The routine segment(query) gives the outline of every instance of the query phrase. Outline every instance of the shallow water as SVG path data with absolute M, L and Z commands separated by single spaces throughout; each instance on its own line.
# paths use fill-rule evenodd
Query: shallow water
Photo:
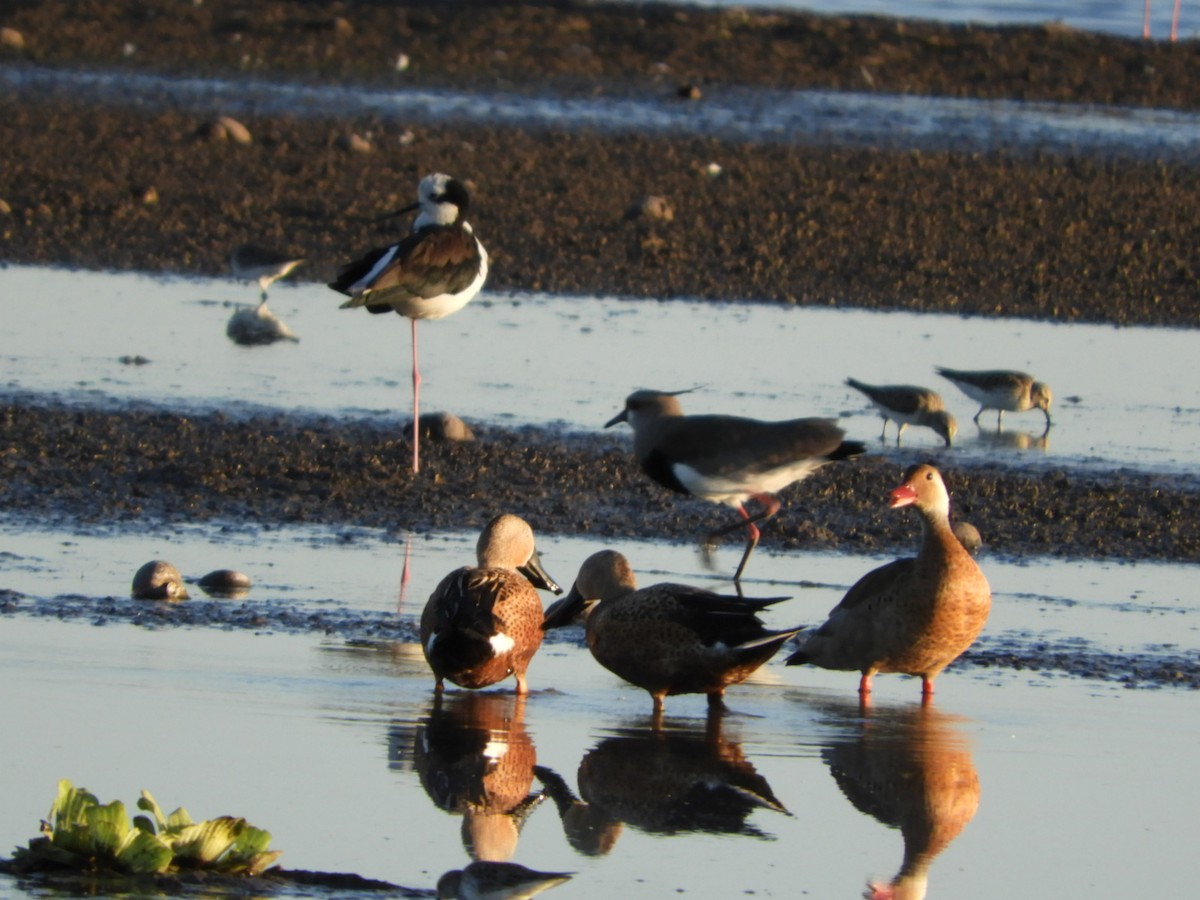
M 1200 386 L 1179 374 L 1194 369 L 1195 333 L 1187 330 L 1036 323 L 1030 321 L 683 301 L 664 303 L 488 292 L 457 316 L 420 325 L 423 411 L 449 410 L 470 421 L 510 425 L 537 424 L 595 433 L 622 407 L 626 394 L 642 386 L 670 390 L 704 386 L 683 401 L 688 412 L 733 412 L 771 420 L 810 415 L 838 417 L 850 436 L 872 442 L 882 422 L 861 396 L 842 383 L 848 375 L 873 384 L 918 383 L 940 391 L 961 427 L 953 458 L 968 462 L 1020 458 L 1022 464 L 1191 473 L 1200 465 Z M 0 271 L 8 339 L 0 350 L 0 393 L 51 395 L 76 403 L 146 402 L 174 408 L 247 412 L 259 408 L 404 421 L 411 413 L 411 355 L 407 321 L 337 308 L 339 298 L 322 285 L 275 286 L 269 306 L 300 336 L 300 342 L 246 348 L 225 337 L 225 324 L 237 304 L 256 302 L 257 289 L 226 280 L 169 279 L 12 266 Z M 971 423 L 978 406 L 933 372 L 933 366 L 1024 369 L 1049 384 L 1055 393 L 1054 426 L 1045 434 L 1042 413 L 1006 414 L 1004 432 L 996 432 L 994 411 Z M 931 430 L 909 428 L 904 447 L 946 453 Z M 892 452 L 894 425 L 887 445 L 871 444 L 878 452 Z M 628 429 L 618 428 L 612 440 L 629 442 Z M 1131 378 L 1127 360 L 1136 360 L 1137 378 Z M 141 356 L 150 362 L 140 365 L 121 360 Z
M 180 107 L 192 113 L 326 117 L 368 116 L 407 122 L 451 122 L 645 134 L 713 136 L 735 140 L 952 150 L 1036 147 L 1146 157 L 1178 156 L 1191 160 L 1200 144 L 1200 115 L 1168 110 L 807 90 L 789 91 L 713 86 L 706 89 L 704 104 L 625 97 L 567 97 L 545 94 L 403 88 L 376 89 L 277 82 L 258 79 L 182 78 L 118 71 L 82 71 L 13 65 L 0 67 L 0 84 L 10 91 L 29 90 L 40 96 L 57 93 L 77 101 L 151 107 Z
M 648 697 L 598 668 L 580 645 L 560 639 L 545 645 L 529 670 L 534 693 L 519 711 L 508 687 L 473 694 L 451 689 L 442 710 L 434 710 L 431 679 L 415 643 L 347 640 L 346 635 L 168 626 L 170 607 L 153 627 L 40 617 L 21 613 L 66 592 L 82 607 L 125 593 L 133 569 L 148 557 L 167 556 L 192 577 L 219 565 L 243 569 L 256 583 L 243 604 L 402 618 L 410 623 L 438 577 L 470 556 L 473 537 L 421 535 L 409 549 L 409 583 L 401 592 L 405 545 L 368 531 L 172 529 L 145 534 L 41 534 L 22 523 L 2 523 L 1 584 L 30 594 L 0 615 L 0 751 L 8 763 L 0 772 L 0 846 L 31 839 L 61 777 L 128 804 L 147 787 L 168 810 L 182 803 L 195 815 L 238 814 L 271 831 L 286 867 L 351 872 L 428 890 L 444 871 L 469 863 L 466 839 L 479 855 L 578 874 L 555 897 L 661 896 L 855 896 L 869 879 L 888 881 L 931 828 L 929 897 L 1048 897 L 1088 888 L 1105 896 L 1171 894 L 1191 882 L 1186 852 L 1200 787 L 1185 776 L 1200 739 L 1190 690 L 1130 690 L 1104 680 L 956 665 L 942 677 L 934 709 L 921 711 L 914 680 L 880 676 L 871 712 L 859 712 L 853 675 L 769 664 L 751 683 L 731 689 L 719 734 L 707 729 L 703 697 L 669 698 L 666 735 L 650 736 Z M 1092 642 L 1108 651 L 1200 653 L 1191 569 L 1176 566 L 997 562 L 982 563 L 998 594 L 983 643 Z M 795 596 L 769 614 L 780 627 L 819 618 L 874 558 L 765 553 L 756 557 L 749 594 Z M 623 546 L 644 580 L 702 581 L 693 547 Z M 596 544 L 563 538 L 541 541 L 546 567 L 564 584 Z M 508 750 L 488 781 L 462 777 L 482 765 L 473 752 Z M 510 813 L 518 799 L 551 788 L 517 831 Z M 0 897 L 27 896 L 14 882 L 0 877 Z
M 1022 0 L 902 0 L 767 0 L 745 3 L 740 0 L 699 0 L 702 6 L 743 6 L 806 10 L 834 14 L 869 14 L 961 23 L 997 24 L 1029 24 L 1060 22 L 1077 29 L 1112 33 L 1130 37 L 1142 36 L 1144 3 L 1137 0 L 1056 0 L 1033 2 Z M 1157 39 L 1165 39 L 1169 34 L 1173 4 L 1164 0 L 1151 3 L 1151 35 Z M 1197 30 L 1194 9 L 1184 2 L 1181 12 L 1179 36 L 1184 39 L 1195 37 Z
M 1200 789 L 1186 774 L 1200 742 L 1193 690 L 1146 686 L 1138 668 L 1200 663 L 1200 616 L 1192 566 L 982 558 L 996 601 L 979 649 L 1036 659 L 1048 648 L 1086 661 L 1089 678 L 1037 663 L 1021 670 L 960 662 L 939 680 L 935 708 L 922 713 L 914 680 L 881 676 L 869 715 L 858 710 L 854 675 L 772 664 L 728 695 L 729 714 L 709 730 L 702 696 L 670 698 L 665 736 L 649 736 L 649 698 L 600 669 L 570 633 L 547 642 L 529 670 L 534 693 L 519 712 L 509 686 L 476 694 L 451 690 L 439 712 L 414 634 L 415 618 L 439 577 L 472 557 L 474 534 L 389 535 L 363 528 L 299 529 L 236 523 L 77 532 L 41 530 L 36 522 L 0 518 L 0 589 L 0 643 L 1 847 L 32 839 L 61 777 L 131 805 L 142 787 L 201 818 L 236 813 L 271 831 L 286 867 L 357 873 L 424 890 L 475 854 L 576 874 L 554 897 L 852 896 L 900 871 L 905 851 L 928 863 L 929 897 L 1058 897 L 1083 888 L 1107 896 L 1181 893 L 1192 881 L 1186 850 Z M 1176 376 L 1191 367 L 1192 332 L 716 304 L 488 294 L 454 318 L 421 326 L 425 405 L 491 423 L 597 430 L 633 387 L 708 385 L 687 400 L 689 410 L 737 409 L 753 416 L 838 415 L 853 436 L 872 439 L 879 421 L 841 382 L 843 376 L 934 384 L 933 364 L 1027 367 L 1049 382 L 1059 398 L 1048 442 L 1035 450 L 976 437 L 968 400 L 941 386 L 966 428 L 956 459 L 1017 458 L 1020 464 L 1183 471 L 1195 468 L 1197 390 Z M 410 404 L 406 323 L 336 310 L 337 298 L 319 285 L 276 286 L 270 305 L 302 337 L 299 344 L 238 348 L 223 333 L 234 303 L 254 303 L 257 289 L 225 280 L 167 279 L 12 267 L 0 270 L 6 312 L 0 390 L 78 402 L 400 419 Z M 747 577 L 747 594 L 791 597 L 768 614 L 779 628 L 817 621 L 879 557 L 757 551 Z M 246 571 L 255 585 L 241 600 L 192 599 L 177 607 L 126 600 L 133 571 L 150 558 L 167 558 L 193 579 L 217 567 Z M 693 546 L 622 545 L 644 583 L 677 580 L 727 591 L 737 546 L 718 551 L 719 576 L 705 572 Z M 540 540 L 544 564 L 564 586 L 597 543 L 564 538 Z M 501 751 L 504 780 L 457 781 L 482 765 L 463 746 Z M 546 789 L 518 832 L 510 813 L 517 799 Z M 935 436 L 917 430 L 905 443 L 941 455 Z M 25 898 L 36 892 L 0 876 L 0 897 Z M 1040 425 L 1035 414 L 1013 417 L 1008 436 Z M 1113 360 L 1139 359 L 1138 379 Z

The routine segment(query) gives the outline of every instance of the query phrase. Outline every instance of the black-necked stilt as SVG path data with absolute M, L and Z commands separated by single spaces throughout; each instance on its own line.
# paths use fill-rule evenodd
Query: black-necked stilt
M 736 508 L 744 520 L 708 535 L 707 546 L 720 536 L 745 526 L 748 541 L 733 580 L 738 581 L 761 534 L 755 523 L 774 517 L 781 505 L 775 494 L 794 482 L 800 481 L 824 464 L 857 456 L 866 451 L 863 443 L 843 440 L 844 432 L 830 419 L 812 418 L 770 422 L 724 415 L 684 416 L 675 394 L 651 390 L 639 390 L 627 397 L 625 408 L 604 427 L 626 422 L 634 429 L 634 455 L 646 475 L 665 488 Z M 745 501 L 753 499 L 763 508 L 753 517 L 745 510 Z
M 512 675 L 516 678 L 518 696 L 528 692 L 525 674 L 529 663 L 542 641 L 543 606 L 537 588 L 562 593 L 561 589 L 541 566 L 531 525 L 516 515 L 502 514 L 492 519 L 481 533 L 476 550 L 478 566 L 458 568 L 443 579 L 431 594 L 420 619 L 420 634 L 425 657 L 435 675 L 437 692 L 442 692 L 445 678 L 464 688 L 477 689 L 495 684 Z
M 269 286 L 274 282 L 288 275 L 298 266 L 304 262 L 304 258 L 291 257 L 271 249 L 252 244 L 243 244 L 233 250 L 230 257 L 230 265 L 235 277 L 243 280 L 256 281 L 260 287 L 262 304 L 267 301 Z
M 979 416 L 987 409 L 998 410 L 997 427 L 1002 427 L 1003 411 L 1021 412 L 1036 408 L 1044 413 L 1046 431 L 1051 427 L 1050 407 L 1052 403 L 1052 394 L 1048 385 L 1037 381 L 1030 375 L 1019 371 L 1001 370 L 968 371 L 937 367 L 935 372 L 954 383 L 961 391 L 982 405 L 972 420 L 978 425 Z
M 899 447 L 904 428 L 908 425 L 929 427 L 943 439 L 946 446 L 950 446 L 957 431 L 957 423 L 953 416 L 946 411 L 943 399 L 938 393 L 930 389 L 908 385 L 870 385 L 848 377 L 845 383 L 865 395 L 879 411 L 883 419 L 882 441 L 886 436 L 886 427 L 889 420 L 895 421 L 897 425 L 896 443 Z
M 786 660 L 789 665 L 812 664 L 826 669 L 861 672 L 859 691 L 864 700 L 870 694 L 872 677 L 877 673 L 900 673 L 921 676 L 923 699 L 930 700 L 936 676 L 973 643 L 987 621 L 992 597 L 987 579 L 952 530 L 949 519 L 951 499 L 939 471 L 923 463 L 907 469 L 902 483 L 891 492 L 890 509 L 913 505 L 921 516 L 923 538 L 917 557 L 898 559 L 869 572 L 852 586 L 824 624 L 808 632 L 799 649 Z
M 370 313 L 396 312 L 411 319 L 413 366 L 413 472 L 419 471 L 419 375 L 417 341 L 418 319 L 438 319 L 458 311 L 478 294 L 488 275 L 488 255 L 465 218 L 470 198 L 462 182 L 441 173 L 426 176 L 418 186 L 418 202 L 391 215 L 420 209 L 409 236 L 397 243 L 373 250 L 345 266 L 329 287 L 351 297 L 341 308 L 365 306 Z

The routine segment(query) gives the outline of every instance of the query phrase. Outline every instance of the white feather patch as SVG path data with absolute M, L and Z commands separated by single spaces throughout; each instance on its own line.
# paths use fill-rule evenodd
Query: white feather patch
M 488 640 L 496 654 L 502 654 L 510 652 L 516 644 L 510 636 L 501 632 L 496 634 Z

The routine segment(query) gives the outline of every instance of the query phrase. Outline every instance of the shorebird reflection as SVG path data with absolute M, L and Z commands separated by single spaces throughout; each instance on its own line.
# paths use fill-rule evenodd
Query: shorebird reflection
M 722 713 L 713 711 L 704 730 L 623 731 L 604 739 L 583 757 L 578 772 L 579 799 L 574 796 L 561 780 L 541 769 L 537 773 L 558 807 L 569 842 L 581 853 L 597 855 L 611 851 L 624 823 L 644 832 L 667 835 L 694 832 L 744 835 L 761 838 L 767 836 L 747 820 L 759 808 L 788 814 L 767 782 L 744 756 L 739 742 L 722 736 Z
M 525 900 L 569 880 L 573 873 L 536 871 L 514 863 L 475 861 L 460 870 L 452 870 L 442 874 L 437 883 L 436 896 L 439 900 L 455 898 L 459 900 Z
M 404 740 L 407 730 L 403 726 L 392 728 L 389 763 L 395 767 L 403 767 L 406 744 L 411 748 L 411 762 L 424 789 L 437 808 L 463 817 L 461 838 L 472 859 L 507 862 L 515 851 L 521 829 L 527 817 L 543 798 L 542 792 L 532 793 L 536 750 L 524 726 L 524 700 L 506 694 L 488 693 L 464 693 L 435 699 L 427 716 L 412 731 L 410 743 Z
M 980 426 L 975 440 L 982 445 L 1000 450 L 1008 450 L 1023 451 L 1030 450 L 1045 451 L 1049 449 L 1049 428 L 1039 434 L 1026 431 L 991 430 Z
M 858 731 L 823 748 L 822 757 L 844 795 L 858 810 L 901 832 L 905 846 L 901 867 L 889 882 L 871 882 L 863 896 L 875 900 L 920 900 L 926 896 L 930 869 L 937 856 L 944 851 L 974 817 L 980 801 L 979 780 L 965 734 L 956 726 L 956 719 L 927 704 L 861 712 L 858 706 L 847 706 L 838 713 L 854 720 Z

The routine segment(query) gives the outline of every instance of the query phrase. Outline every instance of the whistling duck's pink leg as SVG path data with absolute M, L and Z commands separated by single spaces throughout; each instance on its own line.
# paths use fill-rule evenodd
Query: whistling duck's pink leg
M 861 676 L 858 691 L 861 696 L 866 697 L 871 694 L 872 686 L 872 675 L 865 673 Z
M 412 371 L 413 393 L 413 472 L 417 473 L 419 469 L 419 388 L 421 381 L 418 364 L 417 319 L 411 318 L 413 367 Z
M 933 681 L 925 676 L 922 676 L 922 700 L 923 704 L 931 701 L 934 693 Z

